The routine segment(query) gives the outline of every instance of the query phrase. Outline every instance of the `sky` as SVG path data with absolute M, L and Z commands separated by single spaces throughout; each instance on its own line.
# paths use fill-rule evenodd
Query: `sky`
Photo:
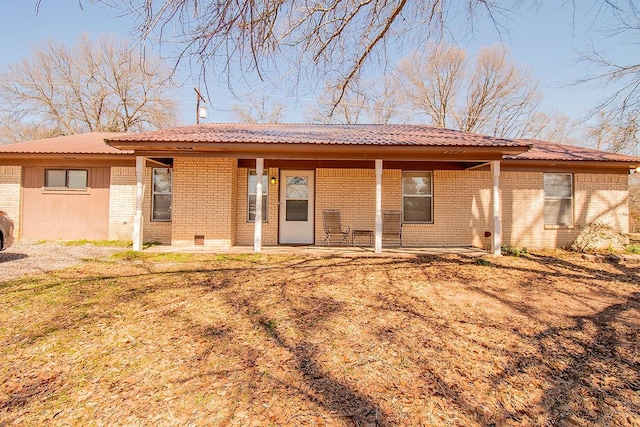
M 473 54 L 482 46 L 503 43 L 508 47 L 515 64 L 527 67 L 539 82 L 543 97 L 543 109 L 548 112 L 560 113 L 577 120 L 581 119 L 602 100 L 610 89 L 600 86 L 571 86 L 570 83 L 592 71 L 583 63 L 577 62 L 578 52 L 590 50 L 593 42 L 598 49 L 610 54 L 622 62 L 633 62 L 635 51 L 615 38 L 602 36 L 594 32 L 587 34 L 587 29 L 593 29 L 594 10 L 586 7 L 576 13 L 570 0 L 546 0 L 539 9 L 529 9 L 505 21 L 508 30 L 499 33 L 489 25 L 479 25 L 472 34 L 459 39 L 459 44 Z M 36 0 L 0 0 L 0 71 L 29 54 L 31 48 L 50 38 L 72 46 L 83 32 L 95 37 L 101 34 L 114 34 L 118 37 L 133 40 L 130 17 L 115 17 L 109 8 L 94 4 L 87 0 L 42 0 L 39 11 L 36 15 Z M 273 95 L 275 100 L 290 106 L 286 111 L 285 120 L 289 122 L 305 122 L 309 117 L 300 106 L 314 102 L 309 98 L 301 98 L 271 90 L 268 83 L 253 81 L 247 87 L 238 86 L 237 94 L 253 93 L 257 99 L 266 94 Z M 183 85 L 175 91 L 175 97 L 180 109 L 179 116 L 182 124 L 194 124 L 196 96 L 193 87 L 198 85 L 198 78 L 184 67 L 178 70 L 176 81 Z M 226 84 L 210 85 L 208 95 L 209 115 L 206 122 L 227 122 L 236 120 L 231 112 L 233 104 L 239 102 L 226 88 Z M 597 25 L 607 26 L 607 21 L 599 19 Z

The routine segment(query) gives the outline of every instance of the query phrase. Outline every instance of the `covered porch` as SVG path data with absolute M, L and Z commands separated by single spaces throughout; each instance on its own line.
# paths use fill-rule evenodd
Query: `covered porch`
M 341 209 L 347 212 L 345 222 L 370 233 L 372 249 L 356 249 L 378 254 L 383 251 L 383 211 L 390 209 L 400 211 L 410 239 L 403 246 L 437 247 L 452 246 L 482 246 L 499 255 L 502 242 L 502 224 L 500 190 L 500 169 L 503 156 L 519 154 L 529 149 L 527 144 L 466 133 L 423 126 L 388 125 L 384 126 L 240 125 L 201 125 L 135 135 L 125 135 L 107 141 L 110 145 L 135 151 L 137 158 L 137 199 L 133 238 L 135 250 L 141 250 L 143 242 L 143 174 L 148 159 L 170 158 L 175 172 L 175 186 L 171 245 L 188 247 L 193 244 L 228 249 L 250 245 L 253 252 L 260 253 L 270 245 L 294 246 L 299 253 L 303 244 L 321 246 L 323 241 L 322 212 L 326 209 Z M 417 187 L 431 185 L 431 199 L 416 202 L 432 212 L 422 218 L 412 217 L 411 197 L 425 195 L 416 190 L 406 190 L 415 182 Z M 478 245 L 480 234 L 484 240 Z M 263 203 L 269 208 L 263 212 Z

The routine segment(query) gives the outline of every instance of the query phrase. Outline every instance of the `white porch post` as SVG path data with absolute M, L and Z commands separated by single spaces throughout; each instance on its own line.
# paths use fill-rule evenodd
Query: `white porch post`
M 256 158 L 256 207 L 254 227 L 254 252 L 259 253 L 261 252 L 262 222 L 262 178 L 264 166 L 264 158 Z
M 375 237 L 374 241 L 375 253 L 382 253 L 382 179 L 383 163 L 382 159 L 376 159 L 375 162 L 376 188 L 375 217 Z
M 493 255 L 501 255 L 502 236 L 501 235 L 501 225 L 502 217 L 500 195 L 500 161 L 491 161 L 492 189 L 492 198 L 493 206 L 492 210 L 493 216 L 493 228 L 491 244 L 491 250 Z
M 142 214 L 143 198 L 143 180 L 144 174 L 145 158 L 141 156 L 136 156 L 136 207 L 133 226 L 133 251 L 142 251 L 143 235 L 143 218 Z

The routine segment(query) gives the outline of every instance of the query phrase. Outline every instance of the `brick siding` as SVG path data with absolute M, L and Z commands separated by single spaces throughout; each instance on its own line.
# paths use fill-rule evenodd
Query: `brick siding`
M 254 222 L 248 222 L 248 177 L 249 169 L 245 168 L 238 168 L 237 175 L 237 195 L 236 244 L 243 246 L 252 246 L 254 242 Z M 262 229 L 262 244 L 267 246 L 278 244 L 278 204 L 279 172 L 278 168 L 268 168 L 268 181 L 268 222 L 263 222 Z M 270 177 L 277 177 L 277 184 L 270 184 Z
M 190 246 L 194 244 L 194 235 L 204 235 L 204 245 L 214 248 L 225 249 L 235 245 L 237 210 L 237 159 L 209 158 L 174 158 L 172 222 L 172 244 L 176 246 Z
M 621 233 L 628 233 L 627 175 L 574 174 L 574 208 L 575 228 L 545 228 L 543 215 L 544 199 L 542 172 L 503 172 L 500 179 L 503 219 L 503 244 L 520 247 L 561 247 L 570 244 L 577 234 L 580 227 L 591 222 L 599 222 L 610 226 Z M 410 246 L 471 245 L 478 247 L 489 247 L 490 240 L 484 233 L 492 231 L 492 184 L 491 173 L 487 171 L 448 171 L 436 170 L 433 174 L 433 224 L 403 224 L 403 245 Z M 320 244 L 324 238 L 321 213 L 323 209 L 340 209 L 343 223 L 354 228 L 375 229 L 375 171 L 364 169 L 317 169 L 316 174 L 316 244 Z M 402 170 L 383 170 L 382 195 L 382 209 L 402 209 Z
M 574 227 L 545 227 L 543 211 L 544 205 L 543 172 L 504 172 L 501 178 L 501 190 L 503 197 L 504 243 L 516 247 L 563 247 L 569 245 L 576 237 L 582 226 L 595 222 L 607 225 L 621 233 L 628 233 L 629 222 L 628 207 L 628 176 L 609 174 L 573 174 L 574 197 L 573 201 L 574 211 Z
M 0 210 L 5 210 L 14 223 L 14 239 L 19 240 L 21 233 L 21 210 L 22 188 L 22 166 L 0 166 Z
M 111 175 L 109 238 L 115 240 L 132 240 L 133 226 L 136 204 L 136 172 L 135 167 L 112 167 Z M 143 242 L 158 242 L 162 244 L 171 244 L 171 234 L 172 222 L 151 220 L 152 204 L 152 194 L 151 190 L 152 168 L 148 167 L 144 170 L 143 185 Z
M 500 181 L 503 218 L 503 244 L 519 247 L 561 247 L 569 244 L 576 236 L 581 226 L 594 221 L 606 224 L 623 233 L 628 232 L 627 175 L 574 174 L 574 210 L 575 228 L 545 228 L 543 215 L 544 199 L 542 172 L 502 172 Z M 254 224 L 247 221 L 247 168 L 236 168 L 236 161 L 231 159 L 175 159 L 174 186 L 174 197 L 172 241 L 174 245 L 192 245 L 195 234 L 205 235 L 205 245 L 224 248 L 234 245 L 253 245 Z M 433 224 L 403 224 L 403 245 L 408 246 L 471 245 L 488 248 L 491 240 L 484 233 L 492 231 L 492 180 L 490 171 L 459 171 L 437 170 L 433 172 Z M 315 170 L 315 244 L 321 244 L 324 238 L 321 213 L 323 209 L 340 209 L 343 223 L 353 228 L 375 229 L 375 171 L 371 169 L 322 169 Z M 382 198 L 383 210 L 402 210 L 402 170 L 383 169 Z M 278 241 L 278 185 L 269 184 L 269 222 L 263 224 L 263 245 L 275 245 Z M 269 168 L 269 177 L 278 175 L 278 168 Z

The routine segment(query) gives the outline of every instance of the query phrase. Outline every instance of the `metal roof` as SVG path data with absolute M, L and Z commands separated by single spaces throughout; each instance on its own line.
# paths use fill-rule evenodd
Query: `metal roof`
M 640 158 L 636 157 L 602 151 L 583 147 L 536 140 L 520 140 L 518 141 L 531 145 L 530 150 L 520 154 L 514 155 L 505 155 L 504 160 L 537 160 L 560 161 L 584 161 L 607 162 L 625 162 L 636 163 L 640 162 Z
M 21 142 L 0 146 L 0 155 L 5 154 L 91 154 L 126 155 L 132 155 L 134 152 L 130 150 L 121 150 L 106 144 L 105 140 L 122 134 L 118 133 L 93 132 L 95 133 L 88 133 L 64 136 Z
M 116 145 L 120 142 L 158 143 L 167 142 L 212 143 L 243 143 L 276 144 L 326 145 L 375 146 L 405 146 L 442 147 L 453 146 L 476 147 L 526 147 L 526 143 L 465 132 L 422 125 L 398 125 L 392 124 L 344 125 L 292 124 L 202 124 L 135 134 L 123 134 L 108 138 L 109 143 Z

